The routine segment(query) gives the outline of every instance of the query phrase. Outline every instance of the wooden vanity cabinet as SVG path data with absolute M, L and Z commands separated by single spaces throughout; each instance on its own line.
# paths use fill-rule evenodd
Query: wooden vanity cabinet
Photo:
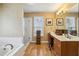
M 48 36 L 49 39 L 53 38 L 53 44 L 54 42 L 53 47 L 53 49 L 54 55 L 61 56 L 79 56 L 79 41 L 62 41 L 50 34 Z
M 49 37 L 50 39 L 53 38 L 54 42 L 53 46 L 54 48 L 53 49 L 54 55 L 61 56 L 78 56 L 79 54 L 79 41 L 61 41 L 53 36 L 52 35 Z
M 58 56 L 78 56 L 79 51 L 77 50 L 79 50 L 78 47 L 78 42 L 76 41 L 61 41 L 55 38 L 54 39 L 54 54 Z

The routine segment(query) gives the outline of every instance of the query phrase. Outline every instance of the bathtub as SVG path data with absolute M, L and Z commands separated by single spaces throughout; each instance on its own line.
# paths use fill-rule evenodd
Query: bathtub
M 10 49 L 4 50 L 4 49 L 3 45 L 1 48 L 0 46 L 0 56 L 19 56 L 19 55 L 15 53 L 19 52 L 19 50 L 23 48 L 24 44 L 21 45 L 19 45 L 19 46 L 15 48 L 15 46 L 12 50 Z
M 21 37 L 0 37 L 0 56 L 18 56 L 23 55 L 22 52 L 24 53 L 24 45 L 22 41 L 24 39 Z M 6 44 L 12 44 L 13 45 L 13 49 L 7 48 L 5 51 L 4 48 Z M 22 53 L 19 53 L 20 52 Z

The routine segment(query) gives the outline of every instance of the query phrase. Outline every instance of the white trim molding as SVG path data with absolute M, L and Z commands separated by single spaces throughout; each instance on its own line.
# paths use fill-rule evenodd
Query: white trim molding
M 41 41 L 41 43 L 48 43 L 48 41 Z M 31 41 L 31 43 L 36 43 L 36 41 Z

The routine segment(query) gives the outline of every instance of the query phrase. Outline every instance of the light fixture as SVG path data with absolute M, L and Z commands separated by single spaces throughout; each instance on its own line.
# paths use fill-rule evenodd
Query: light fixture
M 58 15 L 62 15 L 66 13 L 69 9 L 73 7 L 76 3 L 70 3 L 68 4 L 63 4 L 61 8 L 58 10 L 56 14 Z

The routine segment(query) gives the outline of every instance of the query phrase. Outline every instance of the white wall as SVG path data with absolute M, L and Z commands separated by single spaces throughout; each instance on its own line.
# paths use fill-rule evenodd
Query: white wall
M 22 37 L 23 35 L 23 9 L 21 4 L 3 4 L 1 7 L 3 8 L 0 8 L 1 9 L 0 12 L 0 36 L 7 37 Z M 2 12 L 2 13 L 1 14 L 1 12 Z
M 3 18 L 1 17 L 2 15 L 2 4 L 0 4 L 0 20 Z

